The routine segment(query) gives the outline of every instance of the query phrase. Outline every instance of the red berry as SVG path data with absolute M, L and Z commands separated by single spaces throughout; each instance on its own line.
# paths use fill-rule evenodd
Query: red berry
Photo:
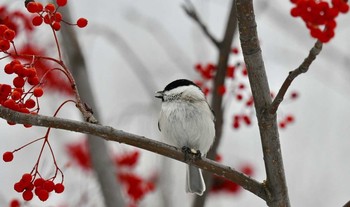
M 4 31 L 5 31 L 9 28 L 4 24 L 0 24 L 0 35 L 3 35 Z
M 300 16 L 301 12 L 299 8 L 298 7 L 294 7 L 293 9 L 292 7 L 290 14 L 291 12 L 291 16 L 296 17 Z
M 245 174 L 249 176 L 252 176 L 253 172 L 253 170 L 252 166 L 248 165 L 244 165 L 246 166 L 243 166 L 241 171 Z
M 244 70 L 243 68 L 242 74 L 243 76 L 247 76 L 248 74 L 248 72 L 246 68 Z
M 36 97 L 41 97 L 43 94 L 43 89 L 40 87 L 36 87 L 33 91 L 33 95 Z
M 13 81 L 13 85 L 17 88 L 22 88 L 24 86 L 25 82 L 23 78 L 18 76 L 14 78 Z
M 19 193 L 23 192 L 25 188 L 24 183 L 22 182 L 18 182 L 14 184 L 14 190 Z
M 56 8 L 54 4 L 50 3 L 49 3 L 45 6 L 45 10 L 48 12 L 54 13 L 52 12 L 54 12 Z
M 237 94 L 236 97 L 237 100 L 242 100 L 243 99 L 243 95 L 241 94 Z
M 25 108 L 19 108 L 18 112 L 19 110 L 19 112 L 29 114 L 30 113 L 29 109 Z
M 286 121 L 289 122 L 293 122 L 294 121 L 294 117 L 291 115 L 290 115 L 286 117 Z
M 8 40 L 2 39 L 0 41 L 0 50 L 3 51 L 7 51 L 10 47 L 10 42 Z
M 13 68 L 16 74 L 22 74 L 24 69 L 24 66 L 22 64 L 18 63 L 17 63 L 13 65 Z
M 32 23 L 34 26 L 40 26 L 43 22 L 43 20 L 41 16 L 35 16 L 34 18 L 33 16 Z
M 39 12 L 39 7 L 37 3 L 33 1 L 31 2 L 29 2 L 26 6 L 27 10 L 31 13 L 34 13 Z
M 41 178 L 37 178 L 36 180 L 35 178 L 34 185 L 36 187 L 42 186 L 45 181 L 45 180 Z
M 10 126 L 15 125 L 17 124 L 15 122 L 7 121 L 8 125 L 12 125 Z
M 81 28 L 83 28 L 87 26 L 88 22 L 88 20 L 84 18 L 79 18 L 77 21 L 77 26 Z
M 14 156 L 12 152 L 8 151 L 4 153 L 3 156 L 3 160 L 6 162 L 11 162 L 13 160 Z
M 21 181 L 26 182 L 31 182 L 32 178 L 32 175 L 28 173 L 26 173 L 22 175 Z
M 314 28 L 310 30 L 310 33 L 312 37 L 317 38 L 321 37 L 322 35 L 322 31 L 318 28 Z
M 36 76 L 30 77 L 28 78 L 28 82 L 29 84 L 35 86 L 33 85 L 38 85 L 40 82 L 39 78 L 35 75 Z
M 286 127 L 286 123 L 284 122 L 280 122 L 279 125 L 280 128 L 284 129 Z
M 11 91 L 11 86 L 6 84 L 1 84 L 0 89 L 0 93 L 4 95 L 8 95 Z
M 244 122 L 248 125 L 252 124 L 251 123 L 251 120 L 249 116 L 245 115 L 243 117 Z
M 62 21 L 62 14 L 60 12 L 56 12 L 54 15 L 54 19 L 57 23 L 58 22 Z
M 240 124 L 238 120 L 236 122 L 236 119 L 233 123 L 233 127 L 234 129 L 238 129 L 240 126 Z
M 65 6 L 67 4 L 67 0 L 56 0 L 57 5 L 63 7 L 61 6 Z
M 15 199 L 13 199 L 12 201 L 11 199 L 10 206 L 11 207 L 20 207 L 20 203 L 19 200 Z
M 24 124 L 22 125 L 26 128 L 31 128 L 33 126 L 29 124 Z
M 54 190 L 55 186 L 53 182 L 54 181 L 48 180 L 43 183 L 43 187 L 46 191 L 50 192 Z
M 63 192 L 65 188 L 63 184 L 62 183 L 58 183 L 56 184 L 54 189 L 56 193 L 62 193 Z
M 224 85 L 220 85 L 217 90 L 218 90 L 218 94 L 220 95 L 224 95 L 226 91 L 226 87 Z
M 13 67 L 14 66 L 10 64 L 6 64 L 8 65 L 5 65 L 4 72 L 5 70 L 5 73 L 9 74 L 13 74 L 15 71 Z
M 14 39 L 15 35 L 15 31 L 11 29 L 6 29 L 8 30 L 5 30 L 3 35 L 6 40 L 12 41 Z
M 49 15 L 47 14 L 46 14 L 43 19 L 44 23 L 49 24 L 51 24 L 51 19 Z
M 198 64 L 195 64 L 195 69 L 200 72 L 203 70 L 202 65 L 200 63 L 196 63 Z
M 335 23 L 337 22 L 333 20 L 326 23 L 327 30 L 328 29 L 334 30 L 337 24 Z
M 349 10 L 349 5 L 348 4 L 344 2 L 344 3 L 341 4 L 339 8 L 339 11 L 342 13 L 347 13 Z
M 61 24 L 60 23 L 55 21 L 52 25 L 52 27 L 55 31 L 59 31 L 61 27 Z
M 44 190 L 45 189 L 40 189 L 39 191 L 38 189 L 37 195 L 41 201 L 46 201 L 48 199 L 49 195 L 48 191 Z
M 25 107 L 26 107 L 30 109 L 35 107 L 36 103 L 33 99 L 29 99 L 25 101 Z
M 235 67 L 233 66 L 229 66 L 227 67 L 226 76 L 230 78 L 234 78 Z
M 232 49 L 232 53 L 234 54 L 238 54 L 239 53 L 239 49 L 235 47 L 235 48 Z
M 14 109 L 16 105 L 15 101 L 12 99 L 6 99 L 8 100 L 4 101 L 2 105 L 7 108 L 12 109 Z
M 291 97 L 293 99 L 299 98 L 297 97 L 299 96 L 297 92 L 292 92 Z
M 29 190 L 25 190 L 22 195 L 22 196 L 25 201 L 29 201 L 32 200 L 33 196 L 33 192 Z
M 27 77 L 33 77 L 37 75 L 36 70 L 37 69 L 33 68 L 29 67 L 31 68 L 27 68 Z
M 14 100 L 19 100 L 21 98 L 22 94 L 21 93 L 17 91 L 13 91 L 11 95 L 11 98 Z

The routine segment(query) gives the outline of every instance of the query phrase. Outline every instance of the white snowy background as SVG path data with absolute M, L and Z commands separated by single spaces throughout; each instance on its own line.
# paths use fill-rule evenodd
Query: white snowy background
M 101 122 L 126 131 L 157 139 L 161 137 L 156 126 L 160 104 L 150 92 L 159 90 L 172 80 L 179 78 L 197 79 L 198 75 L 194 72 L 193 65 L 197 63 L 217 62 L 217 51 L 192 20 L 188 18 L 181 7 L 183 0 L 120 0 L 114 1 L 70 0 L 68 4 L 75 18 L 86 17 L 89 21 L 89 27 L 77 31 L 86 58 L 91 80 L 101 116 Z M 335 39 L 325 45 L 321 54 L 312 65 L 309 72 L 298 77 L 291 86 L 291 90 L 299 92 L 301 98 L 289 103 L 282 103 L 281 113 L 292 113 L 295 117 L 295 122 L 280 132 L 280 136 L 288 187 L 292 206 L 341 206 L 350 200 L 350 109 L 350 80 L 349 56 L 350 14 L 339 16 Z M 260 0 L 255 2 L 256 16 L 263 55 L 271 90 L 277 91 L 290 70 L 298 67 L 314 43 L 302 21 L 291 17 L 288 12 L 292 6 L 289 1 L 274 1 Z M 265 174 L 258 129 L 254 126 L 233 130 L 231 126 L 232 115 L 238 104 L 233 102 L 226 113 L 223 138 L 219 150 L 223 157 L 223 163 L 237 168 L 247 162 L 254 167 L 254 178 L 260 181 L 264 180 Z M 69 168 L 65 170 L 66 193 L 51 198 L 44 204 L 35 198 L 29 206 L 56 206 L 63 201 L 74 207 L 82 194 L 88 195 L 90 202 L 80 206 L 101 206 L 97 184 L 92 181 L 91 176 Z M 31 170 L 36 160 L 40 143 L 15 153 L 15 160 L 9 164 L 0 162 L 0 205 L 5 207 L 12 197 L 21 197 L 11 188 L 22 174 Z M 231 2 L 230 0 L 194 0 L 194 4 L 201 17 L 215 37 L 222 38 Z M 25 129 L 21 126 L 9 127 L 5 121 L 1 121 L 1 152 L 12 150 L 44 134 L 44 129 L 39 128 Z M 216 194 L 208 197 L 207 206 L 223 207 L 228 206 L 253 207 L 266 206 L 265 202 L 248 191 L 242 191 L 238 194 Z M 185 178 L 185 169 L 182 163 L 171 161 L 170 196 L 176 206 L 189 207 L 193 197 L 184 192 Z M 61 166 L 69 160 L 64 153 L 64 144 L 82 138 L 81 134 L 54 130 L 50 138 Z M 162 168 L 163 159 L 159 156 L 142 150 L 141 164 L 136 171 L 146 177 L 166 169 Z M 137 71 L 130 66 L 130 60 L 125 59 L 125 49 L 118 47 L 121 38 L 129 45 L 143 64 L 151 78 L 147 78 L 143 69 Z M 60 102 L 66 98 L 54 93 L 41 101 L 42 114 L 52 114 Z M 160 206 L 159 190 L 146 197 L 139 206 Z M 67 107 L 59 114 L 66 118 L 78 119 L 79 115 L 73 105 Z M 131 147 L 114 143 L 109 143 L 116 153 L 131 149 Z M 49 174 L 52 169 L 51 158 L 46 158 L 42 169 Z M 120 38 L 110 39 L 106 38 L 106 29 L 115 32 Z M 145 88 L 140 78 L 147 82 L 155 88 Z M 17 0 L 10 8 L 20 7 L 23 3 Z M 8 81 L 5 76 L 0 75 L 1 82 Z M 233 45 L 238 45 L 237 34 Z M 171 52 L 171 57 L 167 54 L 167 50 Z M 49 39 L 50 35 L 42 35 Z

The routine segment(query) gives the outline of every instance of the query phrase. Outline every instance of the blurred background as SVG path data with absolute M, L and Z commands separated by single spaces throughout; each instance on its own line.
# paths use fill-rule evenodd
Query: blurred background
M 154 92 L 163 89 L 167 83 L 179 78 L 203 81 L 203 77 L 195 70 L 196 65 L 216 64 L 218 51 L 195 22 L 187 16 L 182 7 L 187 2 L 182 0 L 120 0 L 114 1 L 70 0 L 67 5 L 73 18 L 86 17 L 90 23 L 83 29 L 75 29 L 86 62 L 88 75 L 102 123 L 125 131 L 161 140 L 157 125 L 160 103 L 154 96 Z M 300 76 L 293 82 L 289 92 L 297 94 L 297 98 L 290 98 L 283 102 L 278 113 L 278 120 L 282 120 L 291 115 L 294 120 L 286 126 L 280 127 L 280 137 L 288 188 L 292 206 L 341 206 L 350 200 L 350 161 L 350 88 L 349 55 L 350 15 L 339 15 L 335 36 L 330 42 L 325 44 L 321 53 L 307 73 Z M 290 71 L 298 67 L 307 55 L 315 41 L 310 35 L 302 20 L 290 16 L 292 5 L 289 1 L 273 1 L 261 0 L 254 2 L 259 36 L 271 91 L 276 93 Z M 243 84 L 248 87 L 247 78 L 242 74 L 245 67 L 241 66 L 235 79 L 226 80 L 227 90 L 223 97 L 224 117 L 223 134 L 218 150 L 220 162 L 241 171 L 247 170 L 254 179 L 262 181 L 266 178 L 258 128 L 253 110 L 237 99 L 237 86 Z M 116 157 L 138 151 L 137 162 L 133 168 L 124 169 L 154 184 L 154 188 L 140 199 L 137 206 L 190 206 L 195 196 L 185 193 L 185 165 L 149 152 L 137 149 L 123 144 L 108 142 L 109 151 Z M 63 194 L 53 195 L 44 203 L 36 198 L 23 206 L 102 206 L 101 191 L 92 171 L 84 169 L 76 163 L 67 146 L 84 143 L 84 135 L 60 130 L 52 130 L 50 139 L 59 167 L 63 170 L 66 189 Z M 0 206 L 8 206 L 13 198 L 22 198 L 13 189 L 13 184 L 18 181 L 23 173 L 31 171 L 36 161 L 41 146 L 38 142 L 15 153 L 15 160 L 10 163 L 0 162 Z M 222 39 L 231 5 L 231 0 L 192 0 L 197 12 L 215 38 Z M 238 187 L 211 191 L 204 206 L 234 206 L 251 207 L 266 206 L 265 202 L 253 194 Z M 46 129 L 35 127 L 26 130 L 22 125 L 8 126 L 3 119 L 1 123 L 1 152 L 11 151 L 45 134 Z M 58 90 L 47 89 L 47 93 L 40 101 L 40 113 L 51 116 L 60 104 L 70 97 Z M 56 57 L 51 31 L 40 26 L 30 40 Z M 229 65 L 243 63 L 237 31 L 231 47 L 239 50 L 230 56 Z M 79 112 L 72 104 L 68 104 L 59 112 L 59 117 L 80 120 Z M 40 163 L 43 177 L 53 172 L 52 157 L 47 153 Z M 19 10 L 25 12 L 22 1 L 2 1 L 0 6 L 6 5 L 8 10 Z M 251 124 L 243 124 L 234 128 L 234 116 L 238 114 L 247 114 L 251 119 Z M 238 93 L 248 99 L 250 94 L 249 88 Z M 11 79 L 1 74 L 0 81 L 8 83 Z M 1 68 L 9 62 L 1 60 Z M 209 91 L 208 99 L 212 98 Z

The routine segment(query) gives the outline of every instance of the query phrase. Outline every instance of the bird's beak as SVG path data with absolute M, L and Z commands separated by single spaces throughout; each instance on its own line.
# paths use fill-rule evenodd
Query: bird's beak
M 163 99 L 164 93 L 163 91 L 158 91 L 157 93 L 156 91 L 155 97 L 158 98 Z

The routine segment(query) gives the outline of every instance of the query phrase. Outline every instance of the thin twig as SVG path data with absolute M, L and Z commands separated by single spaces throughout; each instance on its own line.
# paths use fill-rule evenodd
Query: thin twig
M 182 7 L 188 16 L 196 22 L 200 27 L 204 33 L 211 41 L 218 49 L 220 47 L 220 43 L 211 33 L 198 15 L 196 10 L 195 9 L 194 5 L 192 4 L 190 0 L 187 0 L 185 4 L 182 5 Z
M 316 58 L 317 55 L 321 52 L 323 44 L 319 41 L 317 40 L 313 47 L 311 49 L 308 55 L 304 60 L 300 66 L 296 69 L 290 72 L 280 89 L 270 107 L 269 112 L 271 114 L 275 114 L 279 106 L 283 100 L 286 93 L 289 87 L 293 81 L 296 77 L 303 73 L 306 73 L 309 69 L 309 68 L 312 63 Z
M 29 124 L 36 126 L 48 127 L 72 131 L 94 135 L 109 141 L 113 141 L 126 144 L 150 151 L 159 154 L 182 162 L 186 162 L 184 159 L 184 155 L 181 150 L 161 142 L 156 141 L 152 139 L 118 130 L 111 127 L 97 124 L 93 124 L 86 122 L 77 121 L 59 118 L 40 115 L 34 115 L 26 114 L 14 111 L 1 106 L 0 107 L 0 117 L 10 121 L 22 124 Z M 263 185 L 255 180 L 229 167 L 208 159 L 204 158 L 200 160 L 192 161 L 191 164 L 205 170 L 226 178 L 240 185 L 244 188 L 265 200 L 267 196 Z

